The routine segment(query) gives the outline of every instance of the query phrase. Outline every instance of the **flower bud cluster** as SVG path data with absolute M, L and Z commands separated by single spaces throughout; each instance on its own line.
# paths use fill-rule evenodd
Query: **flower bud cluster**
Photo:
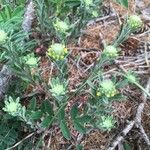
M 66 55 L 68 52 L 67 48 L 62 44 L 58 43 L 56 43 L 52 45 L 51 46 L 48 50 L 48 54 L 47 52 L 48 56 L 49 56 L 53 59 L 56 60 L 60 60 L 64 59 Z
M 97 91 L 96 95 L 98 96 L 102 96 L 103 95 L 109 98 L 110 97 L 114 97 L 117 93 L 117 91 L 114 83 L 110 80 L 104 80 L 100 85 L 100 86 Z

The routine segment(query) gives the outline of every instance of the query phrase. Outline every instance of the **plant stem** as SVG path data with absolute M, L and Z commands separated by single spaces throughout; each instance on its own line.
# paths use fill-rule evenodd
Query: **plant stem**
M 139 83 L 135 82 L 134 84 L 138 87 L 143 91 L 146 92 L 144 93 L 148 95 L 149 98 L 150 96 L 150 95 L 149 91 L 148 91 L 142 87 Z

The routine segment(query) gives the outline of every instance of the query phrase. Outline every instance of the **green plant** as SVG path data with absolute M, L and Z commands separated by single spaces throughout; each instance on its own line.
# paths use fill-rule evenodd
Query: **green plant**
M 10 119 L 2 117 L 0 120 L 3 123 L 8 124 L 4 132 L 0 133 L 1 146 L 6 148 L 16 142 L 19 135 L 23 130 L 27 130 L 27 132 L 34 131 L 39 136 L 41 136 L 39 144 L 45 139 L 43 134 L 46 131 L 54 126 L 58 126 L 64 137 L 68 140 L 72 139 L 72 134 L 70 131 L 70 126 L 82 134 L 86 134 L 88 130 L 97 128 L 101 130 L 110 132 L 112 129 L 116 127 L 116 122 L 111 113 L 112 109 L 111 104 L 114 101 L 119 101 L 125 98 L 121 91 L 127 85 L 131 83 L 143 90 L 148 96 L 149 94 L 140 84 L 134 74 L 127 72 L 124 73 L 116 72 L 108 77 L 105 76 L 105 66 L 113 65 L 119 54 L 119 44 L 123 41 L 134 31 L 140 28 L 142 24 L 141 19 L 137 16 L 130 16 L 125 22 L 119 35 L 113 44 L 106 45 L 102 53 L 100 53 L 95 63 L 89 70 L 87 77 L 78 84 L 75 88 L 70 90 L 69 83 L 70 82 L 69 73 L 70 51 L 67 45 L 72 36 L 75 39 L 79 32 L 89 20 L 100 15 L 99 7 L 102 1 L 96 0 L 45 0 L 41 2 L 40 0 L 35 0 L 35 10 L 37 19 L 34 23 L 34 29 L 29 33 L 24 33 L 19 25 L 21 24 L 24 8 L 18 6 L 18 3 L 22 4 L 22 0 L 15 2 L 15 7 L 8 5 L 4 6 L 0 14 L 0 39 L 1 61 L 2 63 L 7 62 L 8 67 L 12 70 L 15 76 L 18 80 L 14 83 L 16 86 L 11 85 L 14 89 L 9 91 L 8 95 L 5 99 L 4 104 L 2 103 L 0 116 L 8 115 Z M 35 47 L 43 45 L 46 47 L 50 46 L 47 50 L 46 54 L 43 58 L 51 65 L 50 76 L 47 77 L 48 81 L 43 79 L 42 72 L 42 66 L 40 56 L 35 55 Z M 40 33 L 40 37 L 39 39 L 35 36 L 38 40 L 34 40 L 32 35 L 36 32 Z M 10 139 L 6 136 L 9 140 L 5 144 L 3 136 L 3 135 L 8 133 Z M 12 120 L 13 124 L 16 120 L 17 125 L 11 129 L 10 124 Z M 87 98 L 86 102 L 81 102 L 84 97 L 85 94 Z M 77 143 L 78 150 L 82 146 Z M 127 6 L 127 1 L 124 1 L 124 5 Z M 21 127 L 16 131 L 19 133 L 13 132 L 19 127 Z M 12 139 L 12 133 L 16 134 Z M 77 97 L 77 101 L 73 100 Z M 4 128 L 1 124 L 0 128 Z M 69 108 L 67 107 L 69 103 Z
M 14 117 L 18 117 L 19 119 L 23 121 L 27 124 L 31 126 L 31 128 L 34 128 L 34 124 L 31 124 L 33 123 L 29 120 L 31 119 L 27 117 L 26 112 L 26 107 L 21 105 L 20 102 L 20 98 L 18 98 L 15 100 L 13 100 L 13 98 L 9 96 L 8 98 L 5 98 L 5 107 L 2 109 L 9 114 Z
M 61 83 L 63 82 L 58 78 L 54 79 L 54 77 L 51 81 L 50 85 L 51 89 L 50 87 L 50 92 L 52 93 L 52 97 L 53 95 L 56 99 L 57 97 L 57 99 L 60 103 L 63 99 L 64 94 L 65 95 L 67 91 L 66 92 L 67 87 L 67 83 L 65 82 Z
M 51 37 L 56 36 L 59 41 L 60 42 L 64 41 L 66 43 L 71 39 L 68 39 L 74 35 L 74 37 L 78 35 L 81 28 L 84 27 L 88 20 L 98 16 L 100 13 L 99 7 L 96 6 L 100 6 L 102 2 L 97 0 L 90 1 L 76 0 L 77 1 L 71 0 L 55 0 L 44 1 L 42 2 L 38 0 L 36 0 L 36 5 L 37 9 L 36 10 L 36 14 L 38 19 L 39 25 L 37 28 L 44 37 L 47 36 Z
M 145 90 L 140 84 L 138 81 L 138 80 L 135 73 L 130 71 L 129 71 L 124 74 L 123 75 L 127 80 L 129 83 L 134 84 L 140 89 L 144 92 L 149 96 L 150 96 L 150 93 Z
M 121 30 L 118 37 L 117 38 L 114 42 L 114 46 L 117 46 L 128 38 L 129 35 L 137 30 L 141 27 L 142 27 L 142 23 L 143 24 L 141 19 L 140 17 L 136 15 L 131 15 L 133 16 L 130 16 L 126 18 Z

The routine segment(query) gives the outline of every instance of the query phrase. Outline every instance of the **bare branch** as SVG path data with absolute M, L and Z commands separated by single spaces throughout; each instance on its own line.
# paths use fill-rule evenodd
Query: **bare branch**
M 150 141 L 147 135 L 144 130 L 143 126 L 141 124 L 141 116 L 144 109 L 145 104 L 147 100 L 147 93 L 146 95 L 144 91 L 143 93 L 143 102 L 139 104 L 138 109 L 137 107 L 137 112 L 134 120 L 129 123 L 117 137 L 112 143 L 110 147 L 106 150 L 114 150 L 117 146 L 118 145 L 122 142 L 120 141 L 123 141 L 125 136 L 131 131 L 134 125 L 135 125 L 139 128 L 143 138 L 149 147 L 150 147 Z M 146 87 L 146 91 L 149 92 L 150 90 L 150 79 L 149 77 Z
M 111 145 L 107 150 L 114 150 L 119 143 L 120 145 L 120 143 L 124 138 L 130 131 L 133 127 L 135 123 L 135 121 L 131 121 L 123 130 L 120 135 L 117 136 L 117 137 Z
M 34 135 L 34 132 L 30 134 L 21 140 L 13 146 L 6 149 L 4 150 L 12 150 L 13 149 L 22 143 L 22 142 L 31 137 Z

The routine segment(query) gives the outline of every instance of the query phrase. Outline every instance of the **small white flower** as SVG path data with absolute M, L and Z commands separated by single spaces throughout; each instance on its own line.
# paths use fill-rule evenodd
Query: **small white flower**
M 112 45 L 108 45 L 110 46 L 106 46 L 104 50 L 104 53 L 107 57 L 112 58 L 116 58 L 118 55 L 118 49 Z

